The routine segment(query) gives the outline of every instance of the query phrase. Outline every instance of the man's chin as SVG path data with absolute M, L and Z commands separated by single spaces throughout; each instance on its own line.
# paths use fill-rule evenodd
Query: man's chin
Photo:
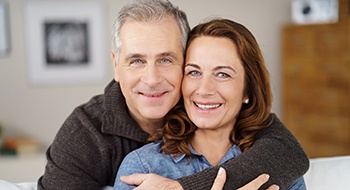
M 155 113 L 151 114 L 148 114 L 144 117 L 147 118 L 150 120 L 160 120 L 164 119 L 164 118 L 166 114 L 162 114 Z
M 160 109 L 153 109 L 151 110 L 147 110 L 147 111 L 143 113 L 144 118 L 147 118 L 151 120 L 159 120 L 163 119 L 168 112 L 169 111 L 164 111 Z

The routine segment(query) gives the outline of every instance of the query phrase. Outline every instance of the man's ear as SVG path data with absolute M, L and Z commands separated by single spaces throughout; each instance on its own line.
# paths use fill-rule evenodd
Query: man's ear
M 111 51 L 111 57 L 113 62 L 114 72 L 114 78 L 116 82 L 119 82 L 118 66 L 118 64 L 116 58 L 115 52 L 112 50 Z

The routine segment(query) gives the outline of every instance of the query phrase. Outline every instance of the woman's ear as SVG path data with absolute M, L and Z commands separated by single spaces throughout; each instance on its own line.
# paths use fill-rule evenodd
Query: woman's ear
M 249 98 L 247 97 L 246 96 L 243 100 L 244 105 L 245 104 L 248 104 L 249 102 Z
M 114 78 L 116 82 L 119 82 L 118 66 L 118 64 L 116 58 L 115 52 L 112 50 L 111 51 L 111 57 L 113 62 L 114 72 Z

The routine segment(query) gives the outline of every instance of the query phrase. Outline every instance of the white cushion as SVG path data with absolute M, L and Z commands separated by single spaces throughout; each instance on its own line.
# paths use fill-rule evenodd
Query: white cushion
M 4 180 L 0 180 L 0 190 L 36 190 L 37 188 L 37 182 L 32 182 L 16 183 L 12 183 Z M 107 187 L 102 188 L 102 190 L 113 190 L 113 187 L 109 186 L 105 186 Z
M 350 156 L 338 156 L 336 157 L 332 157 L 318 158 L 310 159 L 310 168 L 305 175 L 305 182 L 308 190 L 341 190 L 350 189 Z
M 37 182 L 32 182 L 16 183 L 12 183 L 7 181 L 1 180 L 0 181 L 0 189 L 3 190 L 36 190 L 37 188 Z

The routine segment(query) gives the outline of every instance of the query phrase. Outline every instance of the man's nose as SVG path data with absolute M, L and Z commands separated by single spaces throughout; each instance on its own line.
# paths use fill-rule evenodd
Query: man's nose
M 162 82 L 163 78 L 163 73 L 161 73 L 161 71 L 157 66 L 153 64 L 150 64 L 146 66 L 142 77 L 141 76 L 141 81 L 149 85 L 149 86 L 153 86 L 158 84 Z

